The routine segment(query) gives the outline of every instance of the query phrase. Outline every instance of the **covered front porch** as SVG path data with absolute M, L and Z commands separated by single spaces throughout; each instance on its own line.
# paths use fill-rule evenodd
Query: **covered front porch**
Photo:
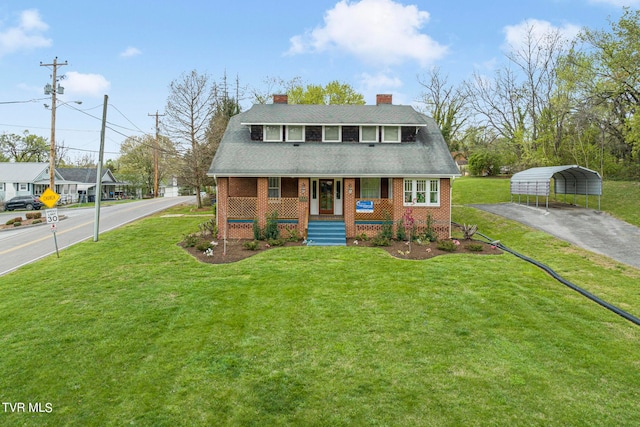
M 218 178 L 218 226 L 222 235 L 231 238 L 253 238 L 253 224 L 256 219 L 259 226 L 264 228 L 268 214 L 277 213 L 278 227 L 283 234 L 295 229 L 300 236 L 307 236 L 309 221 L 341 221 L 345 223 L 346 236 L 350 238 L 364 234 L 372 237 L 381 231 L 383 223 L 391 221 L 395 228 L 409 206 L 404 201 L 406 188 L 403 178 L 379 177 L 354 178 L 337 176 L 333 177 L 244 177 Z M 448 204 L 450 186 L 448 177 L 438 185 L 438 205 L 430 207 L 412 207 L 417 228 L 424 227 L 429 220 L 435 227 L 437 234 L 445 238 L 450 236 L 450 214 Z

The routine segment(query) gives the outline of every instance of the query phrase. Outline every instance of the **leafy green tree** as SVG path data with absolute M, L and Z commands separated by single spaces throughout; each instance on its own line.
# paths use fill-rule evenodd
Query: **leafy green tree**
M 494 176 L 499 174 L 502 165 L 499 156 L 494 152 L 484 150 L 472 154 L 469 159 L 469 166 L 470 172 L 474 175 L 483 175 Z
M 581 33 L 580 40 L 586 44 L 586 50 L 572 56 L 574 63 L 586 70 L 581 72 L 592 78 L 580 79 L 577 83 L 586 100 L 599 110 L 600 124 L 606 134 L 602 141 L 609 153 L 628 165 L 633 173 L 640 174 L 640 159 L 638 146 L 640 142 L 640 120 L 637 115 L 640 104 L 640 10 L 626 8 L 617 22 L 610 22 L 611 27 L 609 31 L 586 29 Z
M 142 190 L 144 194 L 149 194 L 153 191 L 155 171 L 154 160 L 155 137 L 151 135 L 146 135 L 142 137 L 135 136 L 127 138 L 121 145 L 121 154 L 117 162 L 119 179 L 126 181 L 132 186 Z M 158 141 L 159 149 L 158 166 L 159 164 L 159 180 L 162 181 L 175 173 L 176 166 L 180 161 L 177 151 L 171 141 L 165 137 L 160 137 Z
M 349 104 L 358 105 L 362 105 L 366 103 L 362 94 L 356 92 L 350 85 L 336 81 L 330 82 L 325 86 L 309 84 L 304 87 L 301 85 L 292 86 L 287 92 L 289 104 L 310 104 L 341 105 Z
M 35 135 L 30 134 L 24 130 L 23 135 L 11 134 L 4 134 L 0 135 L 0 158 L 5 159 L 4 161 L 27 162 L 45 162 L 49 160 L 50 150 L 50 146 L 45 138 Z

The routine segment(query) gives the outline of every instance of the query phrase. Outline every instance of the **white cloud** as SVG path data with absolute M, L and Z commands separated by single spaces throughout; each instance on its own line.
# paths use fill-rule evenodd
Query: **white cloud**
M 512 49 L 517 49 L 523 47 L 527 44 L 527 40 L 530 36 L 535 40 L 543 40 L 545 36 L 552 35 L 557 33 L 564 41 L 570 41 L 574 39 L 580 31 L 580 27 L 572 24 L 566 24 L 561 27 L 556 27 L 547 21 L 534 19 L 527 19 L 516 25 L 511 26 L 507 26 L 502 30 L 505 34 L 505 45 L 502 47 L 507 50 Z
M 124 51 L 120 53 L 120 56 L 125 58 L 130 57 L 138 56 L 142 53 L 139 49 L 129 46 L 131 47 L 127 47 Z
M 353 55 L 365 62 L 385 66 L 396 65 L 412 60 L 424 67 L 443 57 L 447 52 L 447 48 L 420 31 L 430 18 L 429 12 L 419 10 L 414 4 L 406 6 L 391 0 L 363 0 L 356 2 L 342 0 L 324 15 L 324 25 L 302 35 L 297 35 L 291 38 L 288 54 L 292 55 L 304 53 L 329 51 L 333 50 Z
M 42 20 L 37 10 L 33 9 L 21 12 L 19 22 L 16 26 L 7 28 L 0 28 L 0 58 L 4 55 L 22 50 L 28 50 L 37 48 L 48 47 L 52 45 L 52 40 L 43 36 L 42 33 L 48 30 L 49 26 Z
M 64 74 L 66 78 L 60 83 L 65 89 L 65 95 L 75 95 L 98 96 L 104 95 L 110 88 L 110 83 L 104 76 L 97 74 L 84 74 L 73 71 Z
M 359 78 L 360 84 L 366 92 L 373 92 L 377 93 L 381 90 L 387 91 L 391 88 L 398 88 L 403 86 L 403 83 L 398 77 L 390 76 L 384 73 L 379 73 L 375 75 L 371 75 L 367 73 L 362 73 Z

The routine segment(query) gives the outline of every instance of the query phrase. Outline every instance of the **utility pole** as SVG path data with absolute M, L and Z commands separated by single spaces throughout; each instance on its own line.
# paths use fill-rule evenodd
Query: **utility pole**
M 166 115 L 164 114 L 159 114 L 157 110 L 155 114 L 147 114 L 152 117 L 155 116 L 156 122 L 156 128 L 154 149 L 153 153 L 154 167 L 154 197 L 157 198 L 159 190 L 159 117 Z
M 61 66 L 68 65 L 67 61 L 60 63 L 57 62 L 57 57 L 55 57 L 52 64 L 45 64 L 40 61 L 40 66 L 53 67 L 52 80 L 52 84 L 47 84 L 45 87 L 45 94 L 51 94 L 52 99 L 51 112 L 51 125 L 50 158 L 50 189 L 55 192 L 55 131 L 56 109 L 56 97 L 57 93 L 63 94 L 64 88 L 58 84 L 56 89 L 57 79 L 57 67 Z

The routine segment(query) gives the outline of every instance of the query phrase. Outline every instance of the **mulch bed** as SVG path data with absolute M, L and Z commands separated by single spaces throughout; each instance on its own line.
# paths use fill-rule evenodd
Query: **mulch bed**
M 412 243 L 410 248 L 406 242 L 392 241 L 390 246 L 384 246 L 379 248 L 386 250 L 392 256 L 403 259 L 418 260 L 423 260 L 432 258 L 437 256 L 454 254 L 459 253 L 465 253 L 477 255 L 494 255 L 501 254 L 502 251 L 487 244 L 483 244 L 483 250 L 479 252 L 475 252 L 468 249 L 468 246 L 473 243 L 477 244 L 480 242 L 460 240 L 460 244 L 455 252 L 449 252 L 441 250 L 437 248 L 437 243 L 431 243 L 423 245 Z M 242 260 L 257 254 L 275 248 L 267 247 L 266 242 L 260 241 L 257 250 L 254 251 L 243 248 L 243 244 L 251 239 L 235 239 L 227 241 L 226 254 L 223 254 L 223 242 L 219 241 L 217 246 L 214 248 L 212 256 L 208 256 L 194 247 L 183 248 L 189 253 L 200 261 L 205 263 L 218 264 L 230 263 Z M 369 247 L 373 247 L 370 241 L 366 241 L 358 240 L 356 244 L 354 239 L 347 239 L 347 246 Z M 282 246 L 303 246 L 302 242 L 287 242 Z

